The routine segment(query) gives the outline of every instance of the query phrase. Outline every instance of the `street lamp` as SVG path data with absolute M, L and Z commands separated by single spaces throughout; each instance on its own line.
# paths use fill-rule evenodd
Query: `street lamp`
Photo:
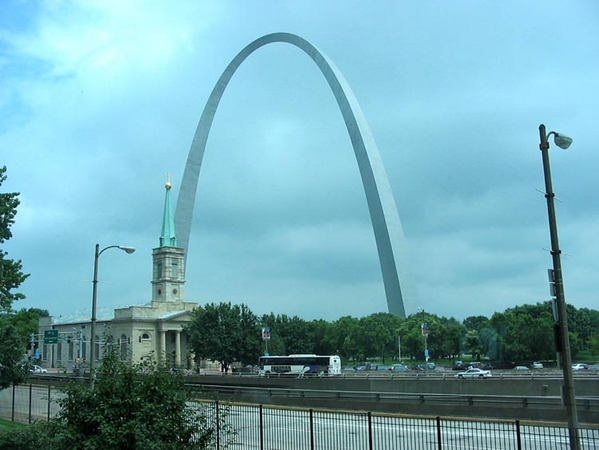
M 578 423 L 572 366 L 570 343 L 568 330 L 566 304 L 563 283 L 559 245 L 554 200 L 555 195 L 552 186 L 548 151 L 549 147 L 548 137 L 553 135 L 555 144 L 562 149 L 566 149 L 572 144 L 572 139 L 554 131 L 547 133 L 545 125 L 541 124 L 539 128 L 540 138 L 540 148 L 543 162 L 545 185 L 545 195 L 547 202 L 549 224 L 551 243 L 551 252 L 553 263 L 553 270 L 550 274 L 550 282 L 552 286 L 552 293 L 555 297 L 556 321 L 556 341 L 561 359 L 563 374 L 563 399 L 567 414 L 569 433 L 570 449 L 579 450 Z
M 422 315 L 421 332 L 423 336 L 424 342 L 424 347 L 425 367 L 428 371 L 428 367 L 429 355 L 427 341 L 429 329 L 428 330 L 428 325 L 425 321 L 425 312 L 423 308 L 419 307 L 417 309 L 422 312 Z
M 135 253 L 135 248 L 126 246 L 111 245 L 100 250 L 99 244 L 96 244 L 95 249 L 94 263 L 93 284 L 92 304 L 91 327 L 91 332 L 90 367 L 90 388 L 93 389 L 95 384 L 94 381 L 94 371 L 96 355 L 95 346 L 96 321 L 97 301 L 98 268 L 99 256 L 106 250 L 113 248 L 117 248 L 124 251 L 129 254 Z

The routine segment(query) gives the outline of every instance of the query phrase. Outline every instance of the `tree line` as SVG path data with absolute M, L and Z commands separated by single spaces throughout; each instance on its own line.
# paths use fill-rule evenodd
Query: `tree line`
M 424 359 L 425 338 L 422 328 L 426 329 L 426 347 L 432 360 L 459 359 L 466 353 L 475 359 L 485 358 L 505 364 L 526 361 L 555 359 L 554 323 L 551 302 L 523 305 L 495 313 L 490 318 L 483 316 L 471 316 L 461 321 L 425 312 L 414 314 L 404 318 L 388 313 L 376 313 L 360 318 L 345 316 L 331 322 L 323 320 L 306 320 L 299 317 L 272 313 L 259 316 L 253 313 L 246 304 L 211 303 L 197 308 L 193 313 L 193 318 L 186 326 L 190 344 L 197 358 L 220 361 L 224 370 L 234 363 L 256 364 L 260 355 L 267 352 L 272 355 L 303 354 L 338 354 L 346 361 L 365 361 L 376 358 L 383 361 Z M 599 354 L 599 311 L 568 305 L 569 329 L 573 359 L 583 352 L 595 359 Z M 263 340 L 263 331 L 266 327 L 270 331 L 268 340 Z

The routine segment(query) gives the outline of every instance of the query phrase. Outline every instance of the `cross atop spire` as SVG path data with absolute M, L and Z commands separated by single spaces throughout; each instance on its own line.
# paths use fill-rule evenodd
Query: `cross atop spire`
M 170 199 L 170 191 L 172 186 L 170 180 L 170 172 L 167 176 L 167 180 L 165 186 L 166 191 L 164 208 L 162 229 L 160 239 L 160 247 L 177 247 L 177 244 L 175 230 L 174 219 L 171 208 Z

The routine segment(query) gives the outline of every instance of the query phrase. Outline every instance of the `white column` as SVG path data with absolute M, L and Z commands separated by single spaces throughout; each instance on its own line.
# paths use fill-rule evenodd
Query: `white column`
M 176 333 L 176 345 L 175 352 L 176 350 L 175 359 L 175 365 L 178 367 L 182 366 L 181 365 L 181 331 L 177 330 Z
M 166 330 L 165 332 L 164 330 L 160 332 L 161 339 L 160 340 L 160 352 L 158 358 L 162 363 L 166 363 Z

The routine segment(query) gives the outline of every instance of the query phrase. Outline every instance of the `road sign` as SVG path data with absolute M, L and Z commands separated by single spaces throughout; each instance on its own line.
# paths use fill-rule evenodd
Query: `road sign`
M 58 342 L 58 330 L 46 330 L 44 333 L 44 344 L 46 345 L 53 344 L 57 344 Z

